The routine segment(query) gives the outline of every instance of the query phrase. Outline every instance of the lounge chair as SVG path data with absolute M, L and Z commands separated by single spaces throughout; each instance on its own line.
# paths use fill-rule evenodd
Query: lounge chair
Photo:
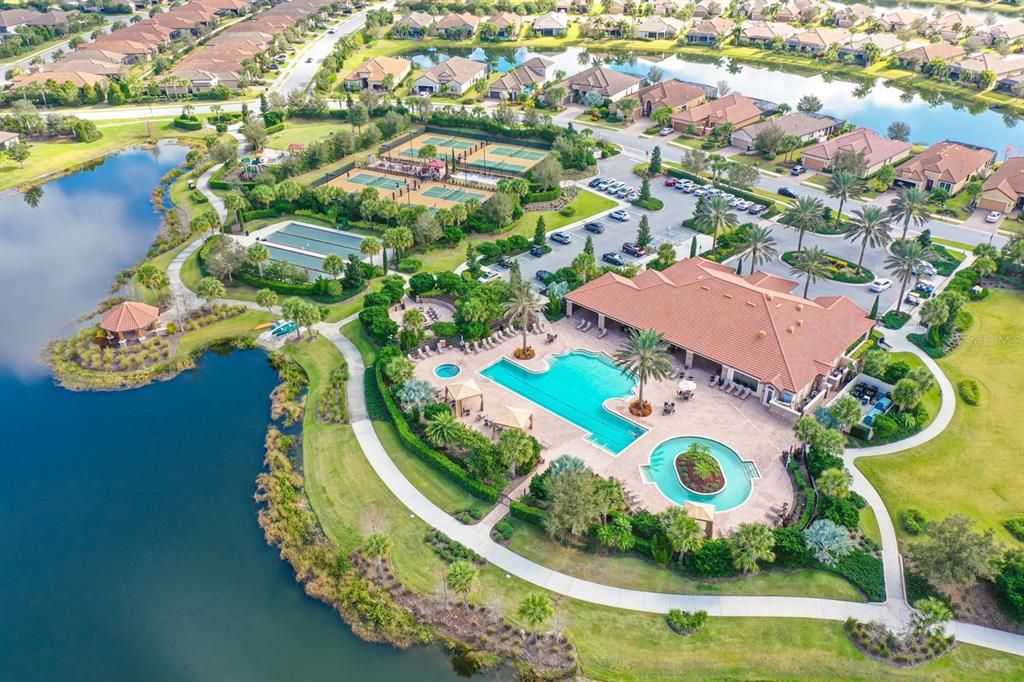
M 742 395 L 741 394 L 741 399 L 745 400 L 754 392 L 750 389 L 746 387 L 745 389 Z
M 725 391 L 730 390 L 733 384 L 730 382 L 724 382 L 724 381 L 720 383 L 718 387 L 720 391 Z
M 608 332 L 607 328 L 602 328 L 604 329 L 600 329 L 597 335 L 598 338 L 603 338 Z
M 581 329 L 581 331 L 585 332 L 589 330 L 591 325 L 590 321 L 586 321 Z
M 582 328 L 586 322 L 586 320 L 585 319 L 581 319 L 576 325 L 576 329 L 582 329 Z

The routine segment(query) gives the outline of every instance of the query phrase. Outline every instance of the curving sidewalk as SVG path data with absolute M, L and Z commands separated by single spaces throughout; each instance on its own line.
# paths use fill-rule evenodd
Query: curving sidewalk
M 900 627 L 910 611 L 902 599 L 888 599 L 887 603 L 869 604 L 814 598 L 790 597 L 690 595 L 652 592 L 613 587 L 581 579 L 553 570 L 514 553 L 491 539 L 488 528 L 480 524 L 472 526 L 462 524 L 427 499 L 398 469 L 379 440 L 368 417 L 363 389 L 365 368 L 358 350 L 340 331 L 341 326 L 355 318 L 351 317 L 336 324 L 316 326 L 318 330 L 339 349 L 348 364 L 350 377 L 346 387 L 352 429 L 367 460 L 395 496 L 422 520 L 481 555 L 488 561 L 511 575 L 553 592 L 575 599 L 605 606 L 652 613 L 665 613 L 674 608 L 689 610 L 703 609 L 713 616 L 806 618 L 843 621 L 850 617 L 882 622 L 892 627 Z M 1024 656 L 1024 637 L 974 625 L 954 622 L 948 628 L 960 641 L 1013 654 Z

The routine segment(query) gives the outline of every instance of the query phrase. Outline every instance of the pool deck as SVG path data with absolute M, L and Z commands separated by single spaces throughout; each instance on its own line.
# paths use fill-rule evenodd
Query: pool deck
M 533 435 L 542 443 L 543 464 L 537 470 L 564 453 L 582 458 L 596 473 L 617 478 L 640 498 L 640 505 L 655 513 L 674 505 L 655 485 L 642 482 L 639 466 L 647 464 L 652 450 L 663 441 L 676 436 L 700 436 L 718 440 L 757 465 L 761 477 L 753 481 L 753 491 L 745 504 L 716 516 L 715 535 L 722 535 L 742 522 L 768 522 L 765 515 L 771 507 L 793 502 L 793 490 L 780 455 L 796 442 L 789 425 L 768 413 L 753 396 L 744 401 L 708 387 L 709 374 L 700 370 L 688 370 L 698 387 L 692 400 L 677 403 L 676 413 L 662 416 L 661 405 L 675 396 L 678 378 L 646 385 L 645 397 L 656 409 L 647 419 L 629 416 L 627 399 L 611 399 L 605 406 L 649 431 L 616 456 L 588 441 L 589 433 L 480 374 L 480 370 L 504 356 L 533 371 L 544 371 L 547 355 L 562 354 L 577 348 L 613 354 L 623 339 L 616 331 L 598 340 L 595 328 L 584 334 L 574 328 L 575 322 L 568 319 L 546 326 L 559 337 L 549 344 L 544 334 L 528 336 L 538 356 L 529 361 L 517 361 L 512 356 L 513 350 L 522 343 L 519 335 L 494 347 L 470 354 L 454 349 L 415 362 L 415 376 L 437 387 L 473 378 L 483 391 L 484 409 L 479 412 L 476 398 L 465 402 L 471 413 L 462 422 L 490 436 L 491 429 L 483 426 L 482 415 L 494 414 L 498 407 L 507 406 L 532 410 L 534 417 Z M 440 363 L 457 363 L 463 370 L 456 378 L 446 380 L 436 377 L 432 371 Z M 525 490 L 527 485 L 519 485 L 516 490 Z

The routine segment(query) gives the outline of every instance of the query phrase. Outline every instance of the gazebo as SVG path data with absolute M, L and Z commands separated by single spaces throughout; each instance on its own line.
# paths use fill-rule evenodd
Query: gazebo
M 531 411 L 524 409 L 504 406 L 498 414 L 492 421 L 492 436 L 496 433 L 499 427 L 506 428 L 514 428 L 524 431 L 533 428 L 533 415 Z
M 115 335 L 121 344 L 130 339 L 145 340 L 147 331 L 152 331 L 159 316 L 159 308 L 140 302 L 126 301 L 115 306 L 104 315 L 100 323 L 102 329 Z
M 479 410 L 483 410 L 484 401 L 482 392 L 476 382 L 471 379 L 464 382 L 450 384 L 445 387 L 445 396 L 455 402 L 455 410 L 457 416 L 464 416 L 465 413 L 462 406 L 463 401 L 473 398 L 479 397 L 480 403 Z
M 683 506 L 684 512 L 696 521 L 704 528 L 705 536 L 709 538 L 712 536 L 715 513 L 714 507 L 708 504 L 686 501 Z

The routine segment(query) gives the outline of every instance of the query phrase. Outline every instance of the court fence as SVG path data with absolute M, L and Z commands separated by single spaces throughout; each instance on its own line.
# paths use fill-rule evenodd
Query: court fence
M 313 181 L 310 186 L 314 188 L 321 186 L 339 177 L 344 175 L 355 168 L 357 166 L 356 162 L 351 162 L 330 173 L 328 173 Z

